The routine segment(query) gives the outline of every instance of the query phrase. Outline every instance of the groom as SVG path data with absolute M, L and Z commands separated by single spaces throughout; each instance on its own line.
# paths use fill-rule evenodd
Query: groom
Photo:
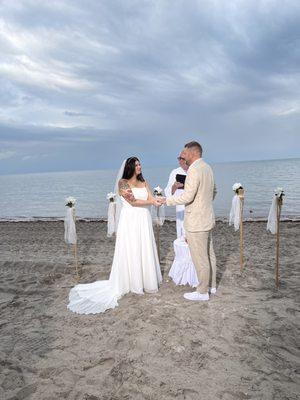
M 169 206 L 177 205 L 181 204 L 186 206 L 184 220 L 184 225 L 187 240 L 191 254 L 192 260 L 195 266 L 200 284 L 195 292 L 189 293 L 185 293 L 184 296 L 188 300 L 201 301 L 209 300 L 209 285 L 211 277 L 211 284 L 210 293 L 216 293 L 216 258 L 213 248 L 211 231 L 215 224 L 215 218 L 212 203 L 216 193 L 213 173 L 211 167 L 202 160 L 202 147 L 198 142 L 192 141 L 185 145 L 183 156 L 189 168 L 187 174 L 184 191 L 180 196 L 170 196 L 165 199 L 165 203 Z

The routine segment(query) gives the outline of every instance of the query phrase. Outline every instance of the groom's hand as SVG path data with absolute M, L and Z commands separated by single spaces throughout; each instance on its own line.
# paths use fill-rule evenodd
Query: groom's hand
M 159 199 L 160 205 L 162 205 L 166 204 L 166 198 L 164 197 L 162 197 Z

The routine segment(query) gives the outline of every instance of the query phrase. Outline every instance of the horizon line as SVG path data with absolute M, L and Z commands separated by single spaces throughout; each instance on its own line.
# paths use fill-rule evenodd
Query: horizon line
M 103 168 L 87 169 L 77 169 L 69 170 L 41 171 L 23 172 L 3 173 L 5 174 L 0 173 L 0 176 L 27 175 L 30 174 L 42 174 L 57 173 L 80 172 L 88 172 L 106 170 L 106 171 L 113 170 L 117 169 L 119 167 L 111 168 L 105 168 L 101 167 Z M 214 164 L 218 164 L 241 163 L 254 162 L 275 161 L 296 160 L 300 160 L 300 157 L 289 157 L 287 158 L 281 158 L 261 159 L 243 160 L 221 161 L 209 161 L 209 163 Z M 165 164 L 167 165 L 149 166 L 144 167 L 144 169 L 155 168 L 167 167 L 174 168 L 174 164 L 173 166 L 169 165 Z

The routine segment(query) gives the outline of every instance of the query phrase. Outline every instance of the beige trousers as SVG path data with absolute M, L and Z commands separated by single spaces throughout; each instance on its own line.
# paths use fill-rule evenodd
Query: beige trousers
M 212 236 L 212 231 L 196 232 L 192 232 L 186 231 L 186 236 L 188 243 L 191 255 L 192 260 L 196 269 L 198 279 L 200 283 L 198 287 L 197 286 L 197 291 L 203 294 L 208 292 L 209 285 L 215 288 L 216 286 L 216 259 L 213 247 Z

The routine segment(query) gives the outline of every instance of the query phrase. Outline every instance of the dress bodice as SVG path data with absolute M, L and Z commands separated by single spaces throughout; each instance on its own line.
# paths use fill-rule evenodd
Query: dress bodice
M 148 192 L 146 188 L 146 187 L 139 188 L 135 187 L 131 189 L 136 200 L 147 200 L 148 196 Z M 128 203 L 121 195 L 121 200 L 123 205 L 127 206 L 132 207 L 130 203 Z
M 146 187 L 139 188 L 135 187 L 136 188 L 132 188 L 132 191 L 134 195 L 135 199 L 140 200 L 147 200 L 148 196 L 148 192 L 146 188 Z

